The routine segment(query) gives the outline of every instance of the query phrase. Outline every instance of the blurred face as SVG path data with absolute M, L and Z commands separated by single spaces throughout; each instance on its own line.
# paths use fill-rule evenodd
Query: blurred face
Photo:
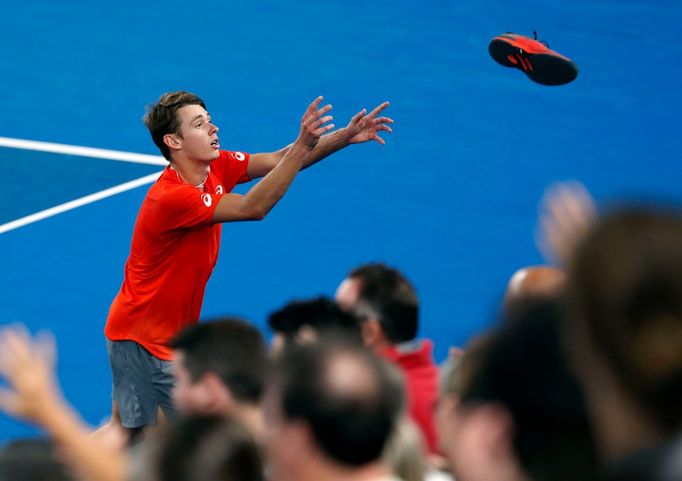
M 335 299 L 337 303 L 342 309 L 347 311 L 356 305 L 359 296 L 360 284 L 358 280 L 350 278 L 346 278 L 338 287 L 335 295 Z
M 435 423 L 438 433 L 439 447 L 442 453 L 447 453 L 451 450 L 452 443 L 451 439 L 453 435 L 452 431 L 457 428 L 457 395 L 448 395 L 441 397 L 438 401 L 435 412 Z
M 178 134 L 170 135 L 174 141 L 170 146 L 172 152 L 181 152 L 189 158 L 198 161 L 209 162 L 219 157 L 219 152 L 220 146 L 218 136 L 218 128 L 211 122 L 211 118 L 207 111 L 199 105 L 185 105 L 176 112 L 177 117 L 180 121 L 180 126 Z
M 445 442 L 449 447 L 445 452 L 451 466 L 455 478 L 459 481 L 528 481 L 520 469 L 518 462 L 513 453 L 511 437 L 512 428 L 510 422 L 510 417 L 505 410 L 495 405 L 485 405 L 469 407 L 464 407 L 460 404 L 455 409 L 450 419 L 450 423 L 446 428 L 448 432 Z
M 269 480 L 274 481 L 292 481 L 298 479 L 301 466 L 306 460 L 300 423 L 288 421 L 282 415 L 278 390 L 270 389 L 266 395 L 264 404 L 266 427 L 265 443 L 267 458 L 270 463 Z
M 208 411 L 211 404 L 210 393 L 206 386 L 202 383 L 201 379 L 196 382 L 192 381 L 189 371 L 184 367 L 184 354 L 180 351 L 176 351 L 176 360 L 173 364 L 175 377 L 176 381 L 172 393 L 174 403 L 179 411 L 184 414 L 209 414 Z

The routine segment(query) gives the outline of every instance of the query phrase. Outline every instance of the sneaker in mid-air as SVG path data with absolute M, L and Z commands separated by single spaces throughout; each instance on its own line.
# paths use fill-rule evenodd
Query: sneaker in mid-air
M 493 59 L 502 65 L 521 69 L 531 80 L 544 85 L 561 85 L 574 81 L 578 74 L 578 66 L 570 59 L 554 51 L 549 49 L 548 45 L 535 39 L 513 33 L 505 33 L 494 38 L 489 45 L 489 52 Z

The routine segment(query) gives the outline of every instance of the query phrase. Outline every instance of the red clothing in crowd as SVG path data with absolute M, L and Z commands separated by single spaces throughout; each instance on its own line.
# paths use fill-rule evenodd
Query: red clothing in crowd
M 409 413 L 411 418 L 419 427 L 423 434 L 429 453 L 438 453 L 437 438 L 434 421 L 434 414 L 438 393 L 438 368 L 433 359 L 433 343 L 427 339 L 395 345 L 383 350 L 378 354 L 391 361 L 399 367 L 404 375 L 406 383 L 406 391 Z

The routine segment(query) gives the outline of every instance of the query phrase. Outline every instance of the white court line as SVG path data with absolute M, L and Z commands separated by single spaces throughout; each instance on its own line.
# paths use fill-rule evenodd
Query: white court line
M 103 190 L 65 203 L 1 225 L 0 226 L 0 234 L 13 230 L 18 228 L 62 213 L 103 199 L 156 181 L 162 172 L 158 172 Z
M 142 154 L 120 151 L 78 146 L 46 142 L 0 137 L 0 147 L 4 147 L 55 153 L 88 157 L 153 165 L 166 165 L 169 163 L 162 156 Z

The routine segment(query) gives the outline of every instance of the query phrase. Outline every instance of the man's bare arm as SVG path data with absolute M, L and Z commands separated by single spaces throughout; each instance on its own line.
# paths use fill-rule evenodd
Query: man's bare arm
M 0 390 L 0 409 L 10 415 L 29 421 L 44 429 L 56 443 L 65 459 L 75 471 L 90 481 L 125 481 L 126 461 L 125 454 L 121 451 L 110 447 L 91 436 L 92 431 L 68 404 L 61 394 L 54 376 L 55 350 L 53 338 L 45 335 L 32 338 L 25 328 L 19 326 L 3 329 L 0 333 L 0 376 L 7 382 L 7 387 Z
M 328 124 L 333 118 L 329 115 L 324 115 L 331 110 L 331 105 L 318 109 L 323 97 L 318 97 L 307 109 L 301 121 L 301 128 L 298 139 L 289 147 L 274 168 L 245 195 L 229 194 L 223 196 L 217 206 L 213 216 L 213 222 L 224 222 L 263 219 L 274 206 L 283 196 L 315 147 L 318 143 L 322 134 L 333 128 L 334 124 Z
M 378 115 L 389 106 L 389 102 L 384 102 L 367 115 L 364 109 L 356 114 L 346 127 L 321 137 L 318 143 L 305 160 L 302 167 L 304 169 L 316 163 L 330 155 L 354 143 L 362 143 L 373 139 L 383 145 L 385 141 L 378 135 L 380 131 L 393 132 L 389 125 L 393 123 L 393 119 Z M 254 154 L 250 157 L 248 172 L 249 177 L 258 178 L 268 174 L 286 154 L 293 144 L 291 144 L 274 152 Z

